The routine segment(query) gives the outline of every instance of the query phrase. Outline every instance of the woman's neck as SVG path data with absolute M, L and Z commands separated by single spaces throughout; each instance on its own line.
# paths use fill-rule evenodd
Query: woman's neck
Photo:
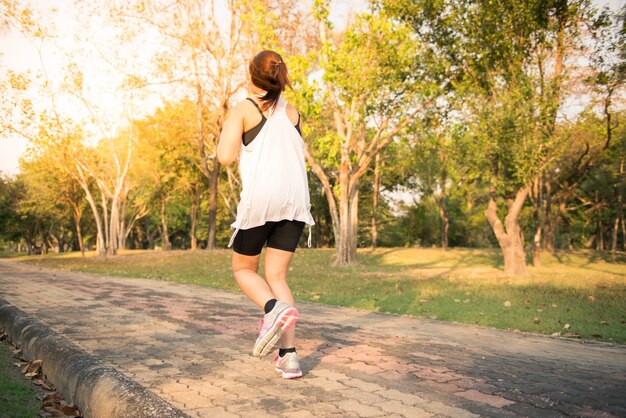
M 260 89 L 253 85 L 251 85 L 250 91 L 255 97 L 260 98 L 264 97 L 267 93 L 267 91 Z

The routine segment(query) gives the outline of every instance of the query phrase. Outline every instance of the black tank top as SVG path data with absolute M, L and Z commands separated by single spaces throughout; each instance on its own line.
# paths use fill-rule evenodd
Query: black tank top
M 259 112 L 262 118 L 261 122 L 254 127 L 247 131 L 243 133 L 242 138 L 242 143 L 246 146 L 250 144 L 256 137 L 260 132 L 267 120 L 261 109 L 257 103 L 251 97 L 246 99 L 252 102 Z M 298 114 L 298 121 L 295 127 L 299 134 L 302 135 L 301 130 L 299 125 L 300 121 L 300 114 Z

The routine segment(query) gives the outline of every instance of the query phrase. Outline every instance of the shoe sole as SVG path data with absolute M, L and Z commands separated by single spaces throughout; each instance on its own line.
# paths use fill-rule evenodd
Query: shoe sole
M 275 367 L 275 370 L 280 373 L 281 373 L 283 378 L 287 379 L 291 379 L 298 378 L 302 377 L 302 373 L 301 371 L 297 372 L 287 372 L 277 367 Z
M 282 312 L 272 328 L 271 328 L 255 346 L 253 350 L 253 356 L 262 357 L 266 355 L 271 351 L 282 336 L 284 332 L 291 328 L 298 320 L 299 314 L 296 308 L 290 308 Z

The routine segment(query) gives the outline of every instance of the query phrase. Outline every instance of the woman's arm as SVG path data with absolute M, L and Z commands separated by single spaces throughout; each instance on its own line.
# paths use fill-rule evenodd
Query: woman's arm
M 243 115 L 241 110 L 241 106 L 237 105 L 232 111 L 228 118 L 225 120 L 217 148 L 217 157 L 220 163 L 225 166 L 236 160 L 239 154 L 241 145 L 243 130 Z

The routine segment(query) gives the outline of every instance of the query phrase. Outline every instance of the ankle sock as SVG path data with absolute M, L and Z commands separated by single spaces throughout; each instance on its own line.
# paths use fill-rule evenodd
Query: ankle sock
M 267 301 L 264 307 L 264 311 L 266 314 L 270 312 L 274 307 L 277 301 L 276 299 L 271 299 Z
M 281 348 L 279 350 L 279 357 L 285 357 L 283 356 L 287 353 L 291 353 L 291 352 L 295 353 L 296 352 L 296 348 L 294 347 L 290 347 L 292 348 L 285 348 L 287 349 Z

